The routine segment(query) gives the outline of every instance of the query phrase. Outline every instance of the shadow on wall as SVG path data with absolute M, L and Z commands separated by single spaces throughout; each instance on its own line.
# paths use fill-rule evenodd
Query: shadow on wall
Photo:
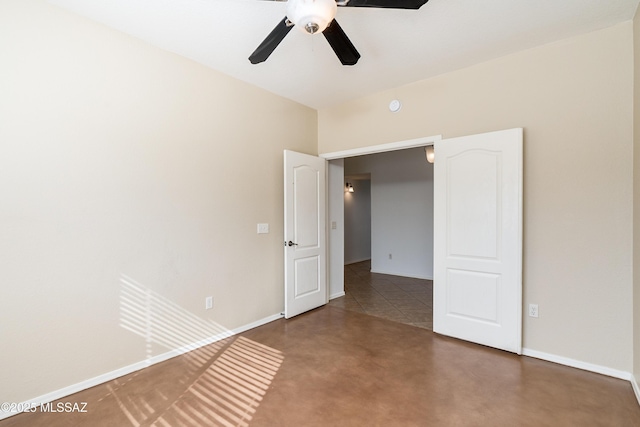
M 144 338 L 147 344 L 147 361 L 151 358 L 151 343 L 157 343 L 172 350 L 179 349 L 183 353 L 184 362 L 177 377 L 173 374 L 169 382 L 151 374 L 151 387 L 145 388 L 127 386 L 131 378 L 114 380 L 107 385 L 108 394 L 101 399 L 114 399 L 122 412 L 132 425 L 171 426 L 178 425 L 195 426 L 216 424 L 221 425 L 247 426 L 283 361 L 284 355 L 279 351 L 243 337 L 232 337 L 230 332 L 214 322 L 202 319 L 128 277 L 122 275 L 120 304 L 121 312 L 120 326 Z M 205 340 L 211 344 L 201 346 Z

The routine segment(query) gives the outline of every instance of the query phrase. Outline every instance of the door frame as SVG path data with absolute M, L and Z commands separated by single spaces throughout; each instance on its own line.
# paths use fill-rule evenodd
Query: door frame
M 340 195 L 340 206 L 337 206 L 338 209 L 344 210 L 343 184 L 344 180 L 344 168 L 342 168 L 342 175 L 339 186 L 332 182 L 330 174 L 331 165 L 330 161 L 327 168 L 327 208 L 329 212 L 326 218 L 327 224 L 327 288 L 329 292 L 329 300 L 340 297 L 345 295 L 344 288 L 344 229 L 342 223 L 338 229 L 332 229 L 331 224 L 332 219 L 330 213 L 332 196 Z M 357 156 L 402 150 L 413 148 L 430 146 L 442 139 L 442 135 L 435 135 L 426 137 L 376 145 L 340 151 L 321 154 L 318 156 L 328 161 L 344 159 Z M 335 272 L 339 278 L 340 282 L 337 291 L 332 285 L 331 280 Z M 342 256 L 332 256 L 334 252 Z
M 442 135 L 436 135 L 434 136 L 424 137 L 420 138 L 395 142 L 357 148 L 342 151 L 319 154 L 319 157 L 323 158 L 326 160 L 335 160 L 358 156 L 406 149 L 433 145 L 436 142 L 442 140 Z

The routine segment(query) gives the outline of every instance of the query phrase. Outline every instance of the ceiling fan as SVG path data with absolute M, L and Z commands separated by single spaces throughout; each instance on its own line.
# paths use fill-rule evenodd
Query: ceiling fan
M 361 56 L 338 23 L 334 18 L 337 10 L 337 6 L 346 7 L 362 7 L 408 9 L 418 9 L 429 0 L 288 0 L 286 16 L 271 32 L 251 55 L 249 59 L 252 64 L 257 64 L 265 61 L 294 26 L 298 26 L 303 32 L 310 34 L 322 32 L 328 42 L 343 65 L 355 65 Z

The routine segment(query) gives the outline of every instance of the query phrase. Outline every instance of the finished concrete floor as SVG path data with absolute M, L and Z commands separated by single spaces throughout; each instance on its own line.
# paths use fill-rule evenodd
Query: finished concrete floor
M 62 399 L 70 403 L 87 402 L 86 413 L 25 413 L 0 421 L 0 427 L 29 426 L 253 426 L 532 426 L 640 426 L 640 407 L 628 382 L 440 336 L 426 329 L 335 307 L 326 306 L 287 320 L 281 319 L 129 375 Z

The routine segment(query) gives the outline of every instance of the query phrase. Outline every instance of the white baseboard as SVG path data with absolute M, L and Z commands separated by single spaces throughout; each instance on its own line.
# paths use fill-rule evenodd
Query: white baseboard
M 618 370 L 577 360 L 551 354 L 525 348 L 522 348 L 522 355 L 531 357 L 559 364 L 612 377 L 628 381 L 630 382 L 639 405 L 640 405 L 640 388 L 633 373 Z
M 370 259 L 370 257 L 366 257 L 360 259 L 360 258 L 353 260 L 345 260 L 344 262 L 344 266 L 371 260 Z
M 632 375 L 631 382 L 632 387 L 634 391 L 636 398 L 640 406 L 640 388 L 636 379 L 635 376 Z
M 17 407 L 28 407 L 39 406 L 65 397 L 142 369 L 218 341 L 279 319 L 283 318 L 283 314 L 278 313 L 248 324 L 184 346 L 150 358 L 80 382 L 58 390 L 53 391 L 18 404 Z M 10 417 L 20 412 L 4 412 L 0 410 L 0 420 Z
M 399 276 L 404 277 L 414 278 L 418 279 L 433 280 L 433 277 L 422 276 L 413 274 L 409 274 L 401 272 L 393 271 L 377 270 L 371 269 L 371 273 L 375 273 L 382 274 Z
M 556 363 L 563 365 L 612 377 L 629 381 L 631 381 L 633 377 L 631 373 L 610 368 L 581 361 L 564 357 L 538 351 L 524 348 L 522 350 L 522 355 Z
M 342 291 L 337 293 L 329 295 L 329 300 L 330 300 L 341 297 L 346 295 L 344 291 Z

